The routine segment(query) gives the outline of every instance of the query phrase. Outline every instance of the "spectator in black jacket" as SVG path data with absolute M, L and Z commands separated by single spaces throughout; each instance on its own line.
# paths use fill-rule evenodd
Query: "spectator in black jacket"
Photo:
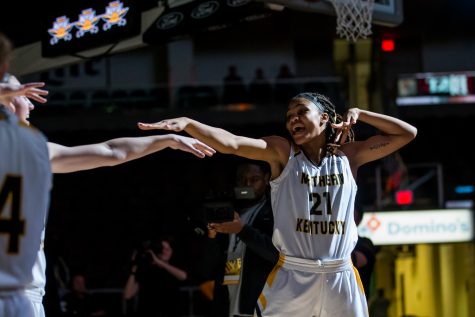
M 250 187 L 254 193 L 254 198 L 237 200 L 237 210 L 234 214 L 234 220 L 230 222 L 218 223 L 209 223 L 208 228 L 209 244 L 206 250 L 209 256 L 214 255 L 216 260 L 215 266 L 209 266 L 213 271 L 214 286 L 212 310 L 212 316 L 252 316 L 260 293 L 266 281 L 268 275 L 278 260 L 279 255 L 272 242 L 273 218 L 269 194 L 269 186 L 270 170 L 266 162 L 252 161 L 238 165 L 236 176 L 236 186 L 241 187 Z
M 353 264 L 357 269 L 359 273 L 363 286 L 366 298 L 369 299 L 370 295 L 370 288 L 372 276 L 374 268 L 376 261 L 376 255 L 378 251 L 371 240 L 366 237 L 358 236 L 357 244 L 351 255 Z M 364 211 L 361 205 L 355 202 L 354 217 L 356 225 L 358 226 L 362 219 Z

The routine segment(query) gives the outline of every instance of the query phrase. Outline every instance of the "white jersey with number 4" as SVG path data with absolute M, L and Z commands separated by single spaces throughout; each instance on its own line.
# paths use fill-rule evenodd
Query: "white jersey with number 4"
M 42 133 L 35 129 L 19 122 L 16 116 L 7 112 L 4 108 L 0 106 L 0 292 L 22 289 L 32 281 L 32 271 L 39 249 L 49 205 L 50 192 L 52 185 L 52 176 L 46 139 Z
M 272 205 L 274 213 L 274 225 L 273 241 L 278 250 L 285 255 L 306 259 L 321 260 L 349 259 L 357 241 L 357 229 L 353 216 L 354 201 L 357 189 L 347 157 L 341 152 L 331 156 L 324 157 L 319 165 L 316 165 L 308 159 L 303 151 L 294 152 L 292 147 L 288 163 L 279 177 L 271 181 L 272 196 Z

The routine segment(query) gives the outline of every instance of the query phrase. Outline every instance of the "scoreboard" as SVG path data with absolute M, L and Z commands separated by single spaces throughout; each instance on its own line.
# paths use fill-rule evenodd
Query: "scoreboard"
M 401 106 L 426 105 L 441 104 L 458 104 L 475 103 L 475 71 L 466 71 L 468 72 L 420 73 L 405 75 L 400 75 L 397 81 L 397 93 L 396 105 Z

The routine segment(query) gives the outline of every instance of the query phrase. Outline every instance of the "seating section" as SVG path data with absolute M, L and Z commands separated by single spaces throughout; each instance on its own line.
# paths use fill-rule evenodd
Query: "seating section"
M 253 104 L 254 108 L 285 105 L 292 96 L 301 91 L 318 91 L 328 96 L 338 105 L 343 99 L 339 92 L 341 88 L 341 82 L 336 77 L 329 80 L 300 80 L 298 78 L 288 82 L 279 82 L 263 85 L 253 83 L 232 98 L 229 97 L 229 87 L 226 92 L 225 86 L 199 85 L 189 85 L 173 88 L 165 86 L 150 88 L 121 88 L 110 90 L 106 89 L 86 90 L 74 90 L 68 91 L 64 90 L 50 91 L 49 102 L 42 107 L 42 112 L 89 111 L 103 113 L 157 111 L 164 111 L 171 109 L 191 110 L 210 109 L 220 105 L 235 104 Z

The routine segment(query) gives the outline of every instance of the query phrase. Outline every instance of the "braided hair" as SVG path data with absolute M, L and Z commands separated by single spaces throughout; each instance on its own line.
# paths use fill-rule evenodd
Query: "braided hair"
M 336 109 L 334 105 L 329 98 L 323 95 L 318 93 L 305 92 L 299 94 L 292 98 L 292 100 L 296 99 L 301 98 L 311 101 L 322 113 L 326 113 L 329 115 L 329 119 L 326 124 L 325 130 L 326 140 L 325 139 L 326 147 L 326 155 L 334 155 L 339 145 L 335 142 L 337 137 L 336 133 L 336 129 L 332 127 L 332 124 L 336 124 L 342 122 L 343 118 L 340 114 L 336 113 Z M 345 142 L 350 142 L 354 141 L 354 132 L 351 127 L 347 136 Z

